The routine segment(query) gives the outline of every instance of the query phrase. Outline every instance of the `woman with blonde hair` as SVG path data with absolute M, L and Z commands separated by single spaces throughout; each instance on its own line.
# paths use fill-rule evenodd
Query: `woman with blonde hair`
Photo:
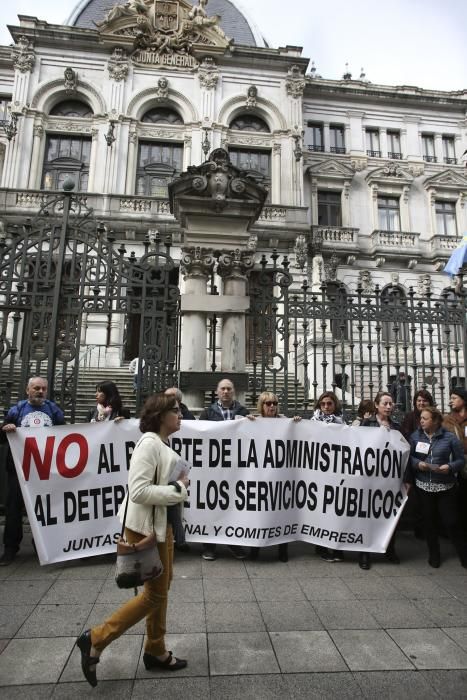
M 286 416 L 279 413 L 279 401 L 277 395 L 272 392 L 263 391 L 258 398 L 257 407 L 257 416 L 253 415 L 248 415 L 247 418 L 254 421 L 256 417 L 269 418 L 286 418 Z M 288 543 L 283 543 L 279 545 L 278 557 L 281 562 L 288 562 Z M 252 547 L 250 550 L 251 559 L 255 560 L 258 558 L 260 549 L 259 547 Z M 301 420 L 301 416 L 294 416 L 292 420 L 297 421 Z

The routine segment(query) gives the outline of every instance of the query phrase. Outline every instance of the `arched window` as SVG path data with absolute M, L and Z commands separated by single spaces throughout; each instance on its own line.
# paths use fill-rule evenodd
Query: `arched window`
M 253 114 L 241 114 L 232 120 L 229 128 L 232 130 L 249 131 L 266 133 L 270 133 L 269 127 L 263 119 Z
M 173 109 L 166 107 L 155 107 L 146 112 L 141 119 L 141 122 L 145 123 L 173 125 L 183 125 L 183 120 L 179 114 Z
M 74 99 L 67 99 L 56 104 L 50 111 L 50 116 L 73 117 L 80 117 L 84 118 L 93 116 L 93 112 L 89 105 L 80 100 Z
M 408 342 L 408 325 L 402 320 L 407 309 L 406 295 L 403 289 L 396 285 L 389 285 L 382 290 L 380 298 L 382 318 L 383 319 L 382 328 L 382 341 L 387 344 L 404 343 Z
M 41 188 L 48 190 L 61 189 L 66 178 L 70 177 L 74 180 L 76 191 L 87 191 L 88 185 L 91 145 L 91 138 L 77 135 L 72 136 L 61 134 L 48 134 L 46 140 Z

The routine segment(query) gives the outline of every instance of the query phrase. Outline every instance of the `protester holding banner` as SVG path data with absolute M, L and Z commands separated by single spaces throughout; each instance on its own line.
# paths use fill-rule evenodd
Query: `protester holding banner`
M 265 391 L 260 394 L 257 405 L 257 412 L 260 417 L 267 418 L 284 418 L 287 417 L 279 413 L 279 401 L 277 395 L 271 392 Z M 280 561 L 284 563 L 288 561 L 288 543 L 283 543 L 278 545 L 278 557 Z M 258 560 L 260 549 L 259 547 L 252 547 L 250 550 L 250 556 L 252 560 Z M 297 422 L 301 420 L 301 416 L 294 416 L 293 420 Z M 255 416 L 249 414 L 248 418 L 255 419 Z
M 4 442 L 8 433 L 15 432 L 17 427 L 31 427 L 38 428 L 46 426 L 61 425 L 65 423 L 63 412 L 54 402 L 47 400 L 48 383 L 46 379 L 39 377 L 32 377 L 28 382 L 26 390 L 27 399 L 21 401 L 9 409 L 0 432 L 0 439 Z M 3 540 L 4 544 L 4 552 L 0 560 L 0 566 L 8 566 L 13 562 L 19 550 L 23 535 L 22 519 L 23 499 L 16 471 L 10 450 L 9 449 L 6 462 L 7 480 L 7 496 L 5 506 L 5 524 Z
M 344 424 L 341 405 L 339 400 L 334 392 L 326 391 L 320 395 L 315 405 L 315 410 L 310 420 L 335 424 Z M 323 560 L 329 562 L 340 562 L 344 560 L 344 556 L 342 552 L 319 545 L 315 547 L 316 553 L 320 555 Z
M 389 430 L 396 430 L 401 432 L 401 428 L 400 424 L 391 418 L 395 408 L 392 396 L 389 392 L 378 392 L 374 400 L 375 414 L 361 423 L 362 427 L 383 427 Z M 395 549 L 395 532 L 391 539 L 385 554 L 386 559 L 392 563 L 399 564 L 400 560 Z M 371 566 L 370 554 L 364 552 L 359 552 L 359 567 L 364 570 L 369 570 Z
M 96 386 L 96 407 L 89 412 L 88 417 L 89 422 L 99 422 L 109 420 L 117 420 L 123 418 L 130 418 L 130 410 L 123 407 L 121 397 L 118 388 L 114 382 L 110 381 L 103 381 Z
M 195 416 L 182 401 L 183 396 L 181 391 L 176 387 L 170 387 L 165 390 L 165 396 L 173 396 L 177 401 L 180 407 L 180 410 L 182 414 L 182 420 L 196 420 Z
M 443 417 L 443 426 L 449 431 L 453 433 L 463 442 L 464 450 L 464 466 L 460 473 L 459 488 L 461 515 L 464 532 L 467 536 L 467 390 L 461 387 L 451 389 L 450 398 L 451 413 L 447 414 Z
M 226 377 L 218 383 L 216 392 L 218 400 L 202 411 L 199 417 L 200 420 L 219 421 L 234 420 L 237 418 L 246 417 L 249 413 L 248 409 L 235 400 L 235 388 L 233 382 Z M 208 561 L 212 561 L 217 558 L 216 545 L 213 543 L 203 545 L 202 558 Z M 236 559 L 245 559 L 247 554 L 243 547 L 236 545 L 231 545 L 228 548 Z
M 180 429 L 181 415 L 179 406 L 175 399 L 161 394 L 156 394 L 147 400 L 141 412 L 140 429 L 143 435 L 136 444 L 131 459 L 128 480 L 128 494 L 119 511 L 119 516 L 122 521 L 125 510 L 125 504 L 128 499 L 126 518 L 125 537 L 130 545 L 155 532 L 159 553 L 164 570 L 162 576 L 145 582 L 143 592 L 126 603 L 109 617 L 103 624 L 86 631 L 76 640 L 81 653 L 81 667 L 86 678 L 93 687 L 97 684 L 96 668 L 101 652 L 114 640 L 145 617 L 147 634 L 143 662 L 147 670 L 164 670 L 175 671 L 186 667 L 187 661 L 174 657 L 171 651 L 166 650 L 165 641 L 168 592 L 172 578 L 173 556 L 173 539 L 172 528 L 167 519 L 167 507 L 182 503 L 187 497 L 188 476 L 184 473 L 175 481 L 171 483 L 171 477 L 180 458 L 167 444 L 168 437 Z
M 407 440 L 410 440 L 410 436 L 420 427 L 420 415 L 423 408 L 430 406 L 434 406 L 433 398 L 431 393 L 424 389 L 420 389 L 415 393 L 413 401 L 413 410 L 409 412 L 405 415 L 401 425 L 401 432 Z
M 463 445 L 454 434 L 442 427 L 443 416 L 435 407 L 426 407 L 420 413 L 420 428 L 411 435 L 411 456 L 405 478 L 406 483 L 414 484 L 419 494 L 423 510 L 425 532 L 429 555 L 428 564 L 434 568 L 439 568 L 441 563 L 437 524 L 438 516 L 455 547 L 463 567 L 467 569 L 467 544 L 461 529 L 457 490 L 457 477 L 464 465 Z

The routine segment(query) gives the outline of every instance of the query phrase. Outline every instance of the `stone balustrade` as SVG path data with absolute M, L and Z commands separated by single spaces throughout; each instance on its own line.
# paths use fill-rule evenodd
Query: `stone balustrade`
M 383 230 L 374 230 L 371 234 L 371 241 L 373 252 L 386 251 L 392 251 L 397 249 L 402 253 L 406 251 L 412 254 L 419 252 L 419 241 L 420 233 L 416 232 L 389 231 Z

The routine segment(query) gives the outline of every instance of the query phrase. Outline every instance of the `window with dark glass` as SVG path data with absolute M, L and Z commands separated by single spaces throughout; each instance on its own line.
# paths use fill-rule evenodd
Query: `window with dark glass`
M 41 188 L 49 190 L 61 189 L 66 178 L 70 177 L 74 180 L 76 191 L 87 191 L 88 185 L 91 145 L 91 137 L 59 135 L 49 134 L 46 139 L 42 181 Z
M 437 233 L 442 235 L 457 236 L 456 211 L 455 206 L 455 202 L 449 201 L 435 201 L 436 225 Z
M 379 229 L 386 231 L 400 231 L 399 199 L 390 197 L 378 197 L 378 209 Z
M 367 155 L 370 157 L 381 157 L 380 144 L 380 139 L 379 130 L 375 129 L 366 129 L 366 143 Z
M 52 116 L 59 116 L 72 118 L 79 117 L 85 118 L 93 116 L 93 111 L 86 103 L 80 100 L 72 99 L 68 99 L 58 103 L 51 109 L 49 114 Z
M 318 225 L 323 226 L 334 226 L 338 227 L 342 225 L 341 210 L 341 194 L 338 192 L 318 191 Z
M 266 133 L 270 133 L 269 127 L 265 121 L 259 117 L 253 114 L 243 114 L 236 117 L 230 124 L 230 129 L 234 130 L 259 132 Z
M 392 159 L 402 159 L 400 132 L 396 131 L 388 130 L 387 135 L 388 157 Z
M 323 125 L 317 123 L 309 122 L 307 134 L 309 139 L 308 150 L 318 152 L 324 152 Z
M 456 164 L 457 160 L 455 154 L 455 142 L 454 137 L 450 136 L 442 136 L 442 147 L 444 163 L 449 164 Z
M 339 125 L 330 125 L 330 153 L 346 153 L 345 144 L 345 130 L 343 126 Z
M 138 160 L 136 178 L 136 194 L 141 196 L 164 197 L 168 197 L 168 184 L 175 175 L 182 172 L 183 162 L 183 145 L 174 143 L 166 143 L 147 141 L 140 141 L 138 149 Z
M 165 107 L 155 107 L 145 113 L 141 119 L 141 122 L 146 123 L 173 125 L 183 125 L 183 120 L 179 114 L 173 109 Z
M 437 159 L 435 155 L 434 137 L 433 134 L 422 134 L 422 153 L 423 159 L 427 162 L 437 162 Z
M 0 125 L 4 125 L 4 124 L 8 123 L 10 115 L 11 99 L 10 97 L 0 96 Z
M 268 150 L 237 148 L 231 147 L 229 150 L 230 159 L 233 165 L 253 177 L 259 183 L 269 189 L 271 184 L 271 152 Z

